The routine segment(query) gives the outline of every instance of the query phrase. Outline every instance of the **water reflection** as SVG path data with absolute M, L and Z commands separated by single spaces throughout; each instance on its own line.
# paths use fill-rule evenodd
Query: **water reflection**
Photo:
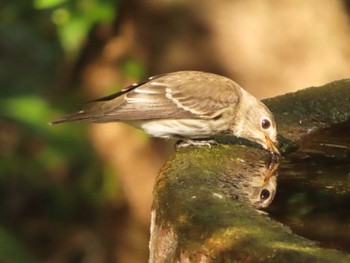
M 268 208 L 269 216 L 276 220 L 281 222 L 288 226 L 296 233 L 310 239 L 318 241 L 323 247 L 340 249 L 349 252 L 350 250 L 350 212 L 349 208 L 350 196 L 350 121 L 312 134 L 304 138 L 299 151 L 285 157 L 280 166 L 279 171 L 279 187 L 276 198 L 272 205 Z
M 234 198 L 247 203 L 258 209 L 262 209 L 268 207 L 274 199 L 277 185 L 277 169 L 279 165 L 279 161 L 275 159 L 270 158 L 266 161 L 250 163 L 246 160 L 239 160 L 240 162 L 244 162 L 244 165 L 240 165 L 238 171 L 234 161 L 232 164 L 233 168 L 225 171 L 223 176 L 220 179 L 222 185 L 222 189 L 233 198 Z

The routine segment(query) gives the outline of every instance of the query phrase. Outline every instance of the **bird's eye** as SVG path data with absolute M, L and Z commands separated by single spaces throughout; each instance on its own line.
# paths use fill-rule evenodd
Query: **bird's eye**
M 270 191 L 266 189 L 263 189 L 260 194 L 260 198 L 261 200 L 265 200 L 269 198 L 270 194 Z
M 271 122 L 269 120 L 265 119 L 263 119 L 261 125 L 263 129 L 267 129 L 270 128 L 271 124 Z

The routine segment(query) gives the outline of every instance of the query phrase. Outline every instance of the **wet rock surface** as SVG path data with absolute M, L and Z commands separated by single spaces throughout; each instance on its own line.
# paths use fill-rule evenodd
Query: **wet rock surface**
M 279 130 L 281 148 L 284 156 L 280 159 L 272 158 L 268 152 L 239 140 L 239 144 L 223 144 L 210 147 L 192 147 L 180 149 L 164 167 L 158 177 L 155 185 L 150 248 L 150 262 L 243 262 L 350 262 L 348 233 L 350 233 L 348 205 L 350 200 L 349 188 L 350 156 L 350 79 L 330 83 L 326 86 L 311 88 L 270 99 L 265 102 L 274 113 Z

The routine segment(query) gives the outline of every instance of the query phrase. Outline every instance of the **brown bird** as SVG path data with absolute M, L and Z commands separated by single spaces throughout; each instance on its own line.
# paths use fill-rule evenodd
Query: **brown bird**
M 251 95 L 232 80 L 215 74 L 195 71 L 181 71 L 152 77 L 144 82 L 132 85 L 112 95 L 94 100 L 95 105 L 89 109 L 80 111 L 53 121 L 49 124 L 55 124 L 72 121 L 105 122 L 123 121 L 142 129 L 151 136 L 165 138 L 175 138 L 183 140 L 188 145 L 211 143 L 214 136 L 232 135 L 250 140 L 260 144 L 272 153 L 279 154 L 276 144 L 277 131 L 273 115 L 263 103 Z

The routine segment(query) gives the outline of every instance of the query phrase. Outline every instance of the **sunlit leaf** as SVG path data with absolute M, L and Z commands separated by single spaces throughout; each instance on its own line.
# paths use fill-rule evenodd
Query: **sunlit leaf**
M 58 29 L 59 37 L 63 48 L 66 52 L 70 53 L 74 53 L 78 51 L 83 41 L 87 35 L 90 26 L 87 22 L 82 19 L 78 19 L 74 17 L 73 18 L 59 26 Z
M 38 9 L 40 9 L 51 8 L 61 4 L 67 1 L 68 0 L 35 0 L 34 3 L 34 7 Z
M 146 70 L 144 66 L 140 61 L 133 60 L 129 59 L 131 60 L 127 60 L 122 66 L 123 71 L 128 75 L 132 76 L 133 78 L 141 80 L 142 79 L 145 77 Z
M 42 98 L 35 96 L 18 96 L 20 97 L 9 98 L 0 100 L 0 104 L 3 112 L 8 117 L 21 122 L 26 123 L 34 124 L 41 123 L 46 123 L 50 116 L 50 108 L 48 104 Z
M 70 13 L 68 9 L 64 8 L 57 8 L 52 14 L 52 20 L 54 24 L 58 25 L 62 25 L 68 22 L 70 17 Z
M 85 39 L 94 25 L 99 24 L 111 23 L 115 18 L 119 1 L 117 0 L 107 0 L 109 1 L 101 0 L 35 0 L 35 7 L 38 9 L 53 8 L 52 13 L 52 22 L 57 26 L 57 30 L 60 41 L 63 48 L 68 54 L 74 54 L 78 52 Z

